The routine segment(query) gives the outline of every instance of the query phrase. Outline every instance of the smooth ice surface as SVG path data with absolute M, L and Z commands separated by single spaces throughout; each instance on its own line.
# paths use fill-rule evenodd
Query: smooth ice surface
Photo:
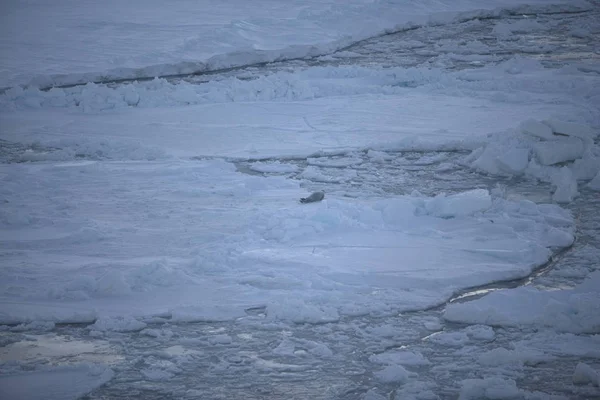
M 447 320 L 459 322 L 512 326 L 528 325 L 552 328 L 562 332 L 585 333 L 600 333 L 600 272 L 593 272 L 585 282 L 571 290 L 545 291 L 528 287 L 495 291 L 480 299 L 460 304 L 455 303 L 447 306 L 444 316 Z

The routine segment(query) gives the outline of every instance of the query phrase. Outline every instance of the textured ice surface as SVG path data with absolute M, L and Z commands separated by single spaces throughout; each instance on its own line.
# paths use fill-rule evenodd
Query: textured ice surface
M 68 84 L 104 79 L 132 78 L 179 74 L 289 58 L 314 57 L 346 46 L 356 41 L 392 30 L 422 25 L 434 25 L 473 15 L 495 15 L 498 7 L 513 7 L 525 4 L 547 5 L 565 3 L 557 0 L 447 1 L 409 1 L 397 2 L 354 0 L 340 4 L 334 1 L 264 0 L 253 3 L 208 1 L 201 4 L 184 0 L 172 1 L 167 8 L 159 1 L 110 2 L 100 7 L 92 1 L 75 2 L 64 0 L 48 4 L 34 0 L 6 3 L 0 21 L 0 51 L 2 55 L 4 72 L 0 87 L 27 84 L 41 85 Z M 35 26 L 35 30 L 23 30 L 23 26 Z

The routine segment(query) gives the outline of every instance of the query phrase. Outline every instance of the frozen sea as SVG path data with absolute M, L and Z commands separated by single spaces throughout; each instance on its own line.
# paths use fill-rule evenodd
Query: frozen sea
M 34 0 L 3 4 L 0 97 L 0 398 L 15 399 L 487 399 L 600 399 L 600 3 L 547 1 L 379 1 L 262 1 L 258 4 L 178 1 L 166 9 L 157 2 L 115 4 L 100 8 L 93 2 L 58 1 L 53 7 Z M 302 204 L 298 200 L 322 189 L 326 195 L 322 202 Z M 38 30 L 22 31 L 24 24 L 35 24 Z

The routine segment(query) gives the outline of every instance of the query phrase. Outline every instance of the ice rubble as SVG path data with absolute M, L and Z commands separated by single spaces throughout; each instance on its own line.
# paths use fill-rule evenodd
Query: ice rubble
M 312 67 L 292 72 L 284 71 L 255 75 L 248 73 L 253 79 L 241 80 L 236 76 L 223 78 L 199 84 L 184 81 L 172 82 L 159 78 L 149 81 L 135 81 L 114 86 L 90 83 L 80 86 L 42 90 L 35 87 L 14 87 L 0 93 L 0 109 L 12 110 L 19 109 L 31 110 L 42 108 L 73 108 L 89 113 L 130 108 L 150 108 L 215 103 L 254 101 L 295 101 L 345 95 L 390 95 L 406 93 L 408 88 L 444 93 L 448 95 L 486 97 L 490 96 L 497 101 L 499 90 L 507 100 L 512 97 L 544 103 L 543 97 L 537 95 L 542 87 L 546 92 L 570 96 L 590 97 L 598 94 L 595 84 L 597 78 L 578 71 L 570 72 L 545 69 L 537 62 L 516 57 L 496 65 L 487 65 L 477 70 L 466 70 L 449 72 L 443 68 L 366 67 L 358 65 Z M 543 122 L 528 121 L 522 125 L 522 129 L 532 135 L 541 135 L 548 139 L 557 136 L 548 132 L 546 125 L 552 126 L 559 131 L 570 131 L 570 135 L 583 139 L 590 138 L 594 131 L 579 124 L 569 123 L 554 118 Z M 510 80 L 499 80 L 496 76 L 515 68 L 519 70 Z
M 527 120 L 521 124 L 519 128 L 493 137 L 488 144 L 473 151 L 464 161 L 471 167 L 491 174 L 508 175 L 519 175 L 524 174 L 551 183 L 554 187 L 553 200 L 559 203 L 570 203 L 578 194 L 578 180 L 588 180 L 600 172 L 600 148 L 594 144 L 594 139 L 599 135 L 597 131 L 588 126 L 556 120 Z M 595 185 L 593 179 L 588 186 L 593 189 Z

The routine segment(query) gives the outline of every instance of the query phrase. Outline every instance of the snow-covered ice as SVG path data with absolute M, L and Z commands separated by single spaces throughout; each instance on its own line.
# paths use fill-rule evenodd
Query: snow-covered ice
M 439 399 L 540 399 L 569 390 L 578 397 L 598 395 L 600 284 L 594 213 L 589 210 L 600 187 L 600 71 L 597 67 L 600 11 L 595 2 L 551 0 L 451 1 L 388 0 L 215 2 L 113 2 L 31 1 L 5 3 L 0 18 L 0 263 L 0 398 L 104 398 L 128 395 L 188 398 L 262 398 Z M 319 189 L 328 194 L 321 202 L 301 206 L 297 200 Z M 544 384 L 552 367 L 557 378 Z
M 280 177 L 261 177 L 242 174 L 225 161 L 168 161 L 161 163 L 102 163 L 67 166 L 25 164 L 3 166 L 5 199 L 4 215 L 20 216 L 18 220 L 5 218 L 2 234 L 5 265 L 1 314 L 3 323 L 27 322 L 37 319 L 61 322 L 108 316 L 127 317 L 124 321 L 99 319 L 95 324 L 103 330 L 140 330 L 145 327 L 127 318 L 168 312 L 175 320 L 230 319 L 249 307 L 267 306 L 267 313 L 282 319 L 312 322 L 335 320 L 349 311 L 367 313 L 381 309 L 413 309 L 439 304 L 460 289 L 493 281 L 520 278 L 547 261 L 551 254 L 549 247 L 566 247 L 573 241 L 571 216 L 556 206 L 538 206 L 530 202 L 493 201 L 487 190 L 480 189 L 449 196 L 423 197 L 417 195 L 377 200 L 345 199 L 329 196 L 321 203 L 302 208 L 296 201 L 305 193 L 296 182 Z M 20 260 L 26 260 L 32 279 L 26 287 L 20 287 Z M 379 295 L 372 295 L 368 287 L 379 287 Z M 439 270 L 438 276 L 430 276 L 429 270 Z M 45 195 L 39 196 L 40 187 L 45 187 Z
M 474 323 L 513 326 L 532 325 L 546 327 L 550 327 L 563 332 L 586 333 L 598 333 L 600 329 L 600 272 L 593 272 L 585 282 L 571 290 L 549 291 L 542 291 L 534 288 L 526 287 L 496 291 L 480 299 L 471 301 L 467 303 L 449 305 L 444 315 L 447 320 Z
M 3 374 L 0 378 L 0 397 L 7 399 L 23 400 L 50 399 L 63 399 L 67 400 L 80 398 L 110 380 L 115 375 L 111 369 L 94 366 L 82 365 L 83 366 L 48 368 L 37 371 L 18 374 Z
M 63 0 L 49 4 L 36 0 L 11 2 L 4 5 L 1 22 L 0 47 L 4 71 L 0 87 L 27 84 L 43 86 L 68 84 L 105 79 L 135 78 L 189 73 L 289 58 L 313 57 L 331 52 L 356 41 L 387 32 L 422 25 L 434 25 L 476 15 L 497 15 L 503 8 L 524 5 L 523 0 L 479 1 L 472 0 L 450 1 L 381 1 L 353 0 L 342 3 L 331 1 L 301 1 L 297 0 L 224 3 L 217 1 L 199 3 L 183 0 L 171 2 L 167 8 L 159 1 L 132 1 L 125 3 L 114 1 L 98 6 L 95 2 Z M 546 5 L 576 3 L 557 0 L 529 0 L 527 4 Z M 23 30 L 23 26 L 36 26 L 31 30 Z M 587 5 L 582 0 L 574 5 Z

